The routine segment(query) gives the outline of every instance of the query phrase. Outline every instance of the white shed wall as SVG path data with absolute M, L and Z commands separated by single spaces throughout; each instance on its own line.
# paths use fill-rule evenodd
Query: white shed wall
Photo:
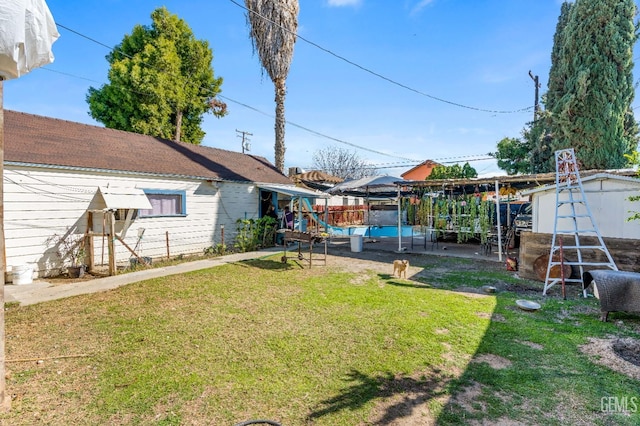
M 583 187 L 587 201 L 595 222 L 600 232 L 603 237 L 636 239 L 640 239 L 640 221 L 627 221 L 631 211 L 640 211 L 640 202 L 629 202 L 628 197 L 632 195 L 640 195 L 640 183 L 610 179 L 583 181 Z M 531 194 L 533 205 L 533 232 L 548 233 L 553 233 L 554 229 L 556 198 L 555 188 Z M 567 229 L 573 229 L 573 225 L 566 219 L 558 219 L 558 230 Z M 579 218 L 578 223 L 578 228 L 592 227 L 588 218 Z M 571 215 L 570 204 L 564 204 L 559 211 L 558 215 Z M 586 210 L 583 206 L 576 204 L 576 214 L 586 214 Z M 565 190 L 562 199 L 567 199 Z M 573 198 L 579 198 L 579 194 Z
M 135 219 L 126 233 L 125 242 L 142 256 L 161 258 L 167 256 L 167 232 L 170 256 L 200 253 L 206 248 L 222 242 L 221 225 L 225 227 L 224 244 L 232 245 L 236 232 L 236 220 L 247 218 L 258 219 L 258 198 L 256 185 L 242 183 L 220 182 L 216 184 L 194 179 L 172 179 L 156 177 L 74 171 L 63 171 L 41 168 L 5 166 L 4 175 L 4 220 L 7 266 L 32 264 L 37 274 L 42 276 L 57 272 L 61 266 L 55 249 L 47 246 L 46 241 L 53 234 L 63 235 L 69 228 L 76 229 L 78 233 L 85 233 L 89 209 L 101 208 L 94 197 L 99 186 L 132 187 L 163 190 L 184 191 L 186 196 L 186 215 L 182 217 L 152 217 Z M 96 265 L 108 262 L 106 238 L 95 237 L 94 242 Z M 120 242 L 116 241 L 116 263 L 128 262 L 132 255 Z M 94 215 L 94 230 L 99 232 L 102 228 L 100 215 Z M 138 231 L 141 227 L 145 230 L 142 239 L 138 240 Z

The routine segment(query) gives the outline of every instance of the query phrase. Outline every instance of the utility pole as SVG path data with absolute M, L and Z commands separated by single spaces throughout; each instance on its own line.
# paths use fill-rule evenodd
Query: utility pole
M 246 151 L 250 151 L 250 146 L 248 136 L 253 136 L 253 134 L 245 131 L 241 131 L 236 129 L 237 134 L 238 133 L 237 137 L 241 137 L 242 139 L 242 153 L 244 154 L 246 149 Z
M 537 119 L 537 117 L 539 110 L 539 91 L 540 85 L 539 80 L 539 76 L 537 75 L 534 76 L 531 71 L 529 71 L 529 75 L 532 80 L 534 81 L 535 88 L 535 92 L 534 113 L 534 123 Z

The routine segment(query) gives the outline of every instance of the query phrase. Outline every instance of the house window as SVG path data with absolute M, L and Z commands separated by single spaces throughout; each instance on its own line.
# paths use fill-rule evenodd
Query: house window
M 139 212 L 140 217 L 180 216 L 186 216 L 186 195 L 185 191 L 153 190 L 149 190 L 145 189 L 144 191 L 147 196 L 152 207 L 151 209 L 140 209 Z

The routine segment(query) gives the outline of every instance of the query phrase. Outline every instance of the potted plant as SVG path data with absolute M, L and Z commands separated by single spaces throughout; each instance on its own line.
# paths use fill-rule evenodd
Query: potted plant
M 69 277 L 74 278 L 78 278 L 83 276 L 86 269 L 85 262 L 86 252 L 84 236 L 80 234 L 73 234 L 70 229 L 63 235 L 55 234 L 47 239 L 47 245 L 54 247 L 58 256 L 67 270 Z

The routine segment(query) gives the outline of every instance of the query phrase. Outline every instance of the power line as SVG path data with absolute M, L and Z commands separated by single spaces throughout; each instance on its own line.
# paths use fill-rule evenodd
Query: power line
M 245 7 L 234 0 L 229 0 L 234 4 L 250 13 L 257 15 L 262 19 L 272 24 L 277 26 L 283 30 L 293 34 L 301 40 L 359 69 L 397 86 L 433 100 L 448 104 L 454 106 L 467 109 L 495 114 L 504 114 L 528 112 L 535 107 L 531 106 L 514 110 L 494 110 L 470 106 L 455 102 L 431 95 L 394 80 L 348 59 L 298 34 L 293 32 L 281 25 L 258 13 Z
M 395 158 L 412 162 L 417 160 L 390 154 L 368 148 L 324 134 L 293 122 L 286 120 L 286 124 L 296 127 L 320 137 L 324 138 L 343 144 L 365 151 L 392 158 Z M 272 114 L 265 112 L 247 104 L 219 94 L 218 97 L 225 100 L 236 104 L 260 114 L 264 115 L 270 118 L 275 118 Z M 99 84 L 102 84 L 102 82 L 68 73 L 52 69 L 46 66 L 41 69 L 75 78 L 76 78 Z M 130 88 L 112 84 L 110 84 L 114 87 L 121 90 L 127 90 L 142 95 L 152 96 L 153 94 L 138 92 L 134 91 Z
M 337 138 L 327 135 L 290 121 L 286 120 L 286 124 L 290 125 L 323 138 L 327 139 L 365 151 L 391 158 L 395 158 L 409 162 L 409 165 L 416 165 L 422 163 L 424 160 L 416 160 L 379 151 L 365 147 Z M 223 95 L 217 95 L 222 99 L 236 104 L 260 114 L 264 115 L 270 118 L 275 118 L 272 114 L 263 111 L 256 108 Z M 444 163 L 452 163 L 462 161 L 466 158 L 473 158 L 484 154 L 472 155 L 456 157 L 448 157 L 440 159 L 433 159 L 433 161 Z M 58 71 L 46 66 L 41 69 L 51 72 L 100 84 L 102 83 L 92 79 L 79 76 L 70 73 Z M 153 96 L 152 94 L 137 92 L 127 87 L 112 84 L 112 86 L 121 90 L 126 90 L 143 95 Z
M 321 137 L 368 152 L 391 158 L 395 158 L 418 164 L 421 162 L 413 159 L 386 153 L 362 146 L 324 134 L 293 122 L 286 120 L 287 124 Z M 55 23 L 60 27 L 90 41 L 113 51 L 117 51 L 125 56 L 131 58 L 131 56 L 114 47 L 111 47 L 105 44 L 61 24 Z M 218 97 L 237 104 L 271 118 L 275 117 L 271 114 L 267 113 L 249 105 L 235 100 L 223 95 L 217 94 Z M 102 82 L 68 73 L 55 70 L 48 67 L 42 67 L 48 71 L 100 84 L 102 84 Z M 110 85 L 121 90 L 125 90 L 142 95 L 149 96 L 155 96 L 152 94 L 135 91 L 128 87 L 121 86 L 110 83 Z M 143 63 L 147 67 L 159 71 L 163 71 L 149 64 Z
M 288 120 L 285 120 L 286 124 L 287 124 L 313 134 L 320 137 L 324 138 L 359 149 L 380 155 L 403 160 L 410 161 L 415 161 L 415 160 L 378 151 L 368 148 L 357 145 L 353 143 L 342 140 L 319 132 L 308 128 L 304 126 L 294 123 Z M 264 115 L 269 117 L 274 118 L 274 116 L 268 113 L 266 113 L 246 104 L 245 104 L 222 95 L 217 95 L 221 98 L 226 100 L 237 104 L 250 109 Z
M 442 165 L 449 164 L 456 164 L 462 162 L 471 162 L 492 160 L 496 159 L 491 156 L 471 156 L 450 157 L 430 159 Z M 401 163 L 397 162 L 391 163 L 381 163 L 363 164 L 362 167 L 366 169 L 376 170 L 381 169 L 388 169 L 399 168 L 414 167 L 425 162 L 423 161 L 413 161 L 409 162 L 405 162 Z M 307 169 L 312 169 L 312 167 L 303 167 Z

